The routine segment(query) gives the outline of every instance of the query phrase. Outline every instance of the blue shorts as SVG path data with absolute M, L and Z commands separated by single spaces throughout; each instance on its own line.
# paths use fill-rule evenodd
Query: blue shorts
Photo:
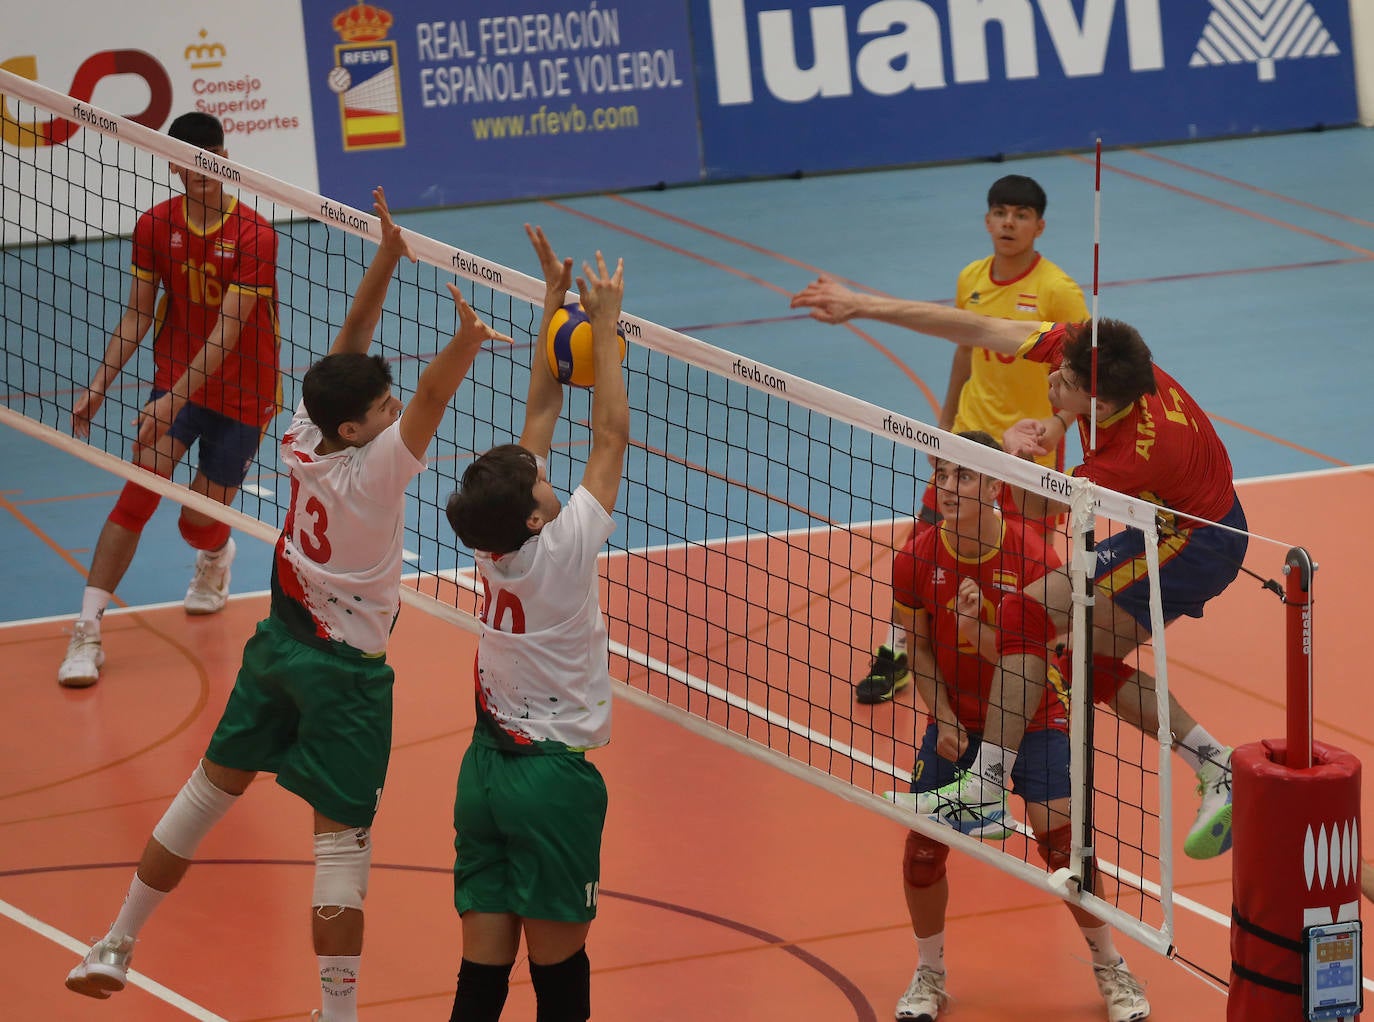
M 178 414 L 167 433 L 188 449 L 199 440 L 199 470 L 211 482 L 230 489 L 237 489 L 246 477 L 261 443 L 262 430 L 205 408 L 189 401 Z M 155 400 L 167 392 L 154 388 L 149 400 Z
M 1238 575 L 1248 547 L 1248 534 L 1209 526 L 1181 531 L 1161 528 L 1159 541 L 1160 583 L 1163 615 L 1166 625 L 1182 615 L 1201 618 L 1205 603 L 1225 590 Z M 1136 529 L 1126 529 L 1098 543 L 1095 579 L 1098 589 L 1109 597 L 1113 604 L 1130 614 L 1143 629 L 1150 632 L 1149 589 L 1143 533 Z M 1247 522 L 1238 496 L 1220 524 L 1245 531 Z
M 1032 731 L 1025 734 L 1011 772 L 1012 791 L 1028 803 L 1045 803 L 1070 797 L 1070 747 L 1067 732 L 1051 728 Z M 970 732 L 968 747 L 957 763 L 944 759 L 936 751 L 939 731 L 933 721 L 925 731 L 913 771 L 911 790 L 916 793 L 926 792 L 952 782 L 957 770 L 965 770 L 971 765 L 981 745 L 981 736 Z

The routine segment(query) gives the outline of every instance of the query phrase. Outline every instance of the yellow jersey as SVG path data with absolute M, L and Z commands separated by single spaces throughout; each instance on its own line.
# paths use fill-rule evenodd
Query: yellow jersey
M 959 275 L 955 302 L 959 308 L 991 317 L 1030 321 L 1081 322 L 1089 318 L 1083 295 L 1075 281 L 1055 264 L 1037 253 L 1036 260 L 1024 274 L 1010 281 L 997 281 L 991 275 L 993 256 L 968 264 Z M 1047 395 L 1050 366 L 977 348 L 973 349 L 971 375 L 961 391 L 953 431 L 984 430 L 1000 441 L 1005 429 L 1024 418 L 1046 418 L 1053 412 Z M 1038 461 L 1053 468 L 1058 462 L 1054 452 Z

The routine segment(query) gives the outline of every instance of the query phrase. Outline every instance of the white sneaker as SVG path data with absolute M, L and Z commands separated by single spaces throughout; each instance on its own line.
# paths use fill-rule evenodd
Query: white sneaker
M 1198 773 L 1198 792 L 1201 796 L 1201 802 L 1197 816 L 1184 841 L 1184 854 L 1196 859 L 1209 859 L 1230 850 L 1232 840 L 1232 776 L 1231 767 L 1232 749 L 1226 748 L 1204 762 Z
M 980 776 L 968 771 L 959 771 L 954 781 L 941 787 L 920 793 L 885 792 L 883 796 L 920 815 L 951 827 L 965 834 L 982 839 L 1005 840 L 1015 832 L 1016 820 L 1008 810 L 1005 792 L 987 785 Z
M 1113 966 L 1093 965 L 1094 974 L 1100 992 L 1106 1004 L 1109 1022 L 1138 1022 L 1149 1017 L 1152 1008 L 1144 995 L 1143 985 L 1131 974 L 1123 959 Z
M 227 600 L 231 575 L 230 569 L 236 553 L 236 546 L 232 536 L 221 549 L 215 552 L 201 551 L 197 553 L 195 573 L 188 587 L 184 601 L 184 609 L 191 615 L 204 615 L 216 613 L 223 608 Z
M 71 970 L 64 983 L 70 991 L 102 1000 L 125 988 L 135 941 L 133 937 L 125 936 L 114 942 L 108 936 L 96 942 L 89 950 L 80 964 Z
M 98 681 L 100 670 L 105 660 L 98 623 L 81 620 L 76 620 L 66 654 L 57 674 L 57 682 L 64 687 L 81 688 L 90 687 Z
M 916 971 L 908 987 L 897 1003 L 894 1017 L 902 1022 L 935 1022 L 941 1009 L 947 1007 L 950 999 L 945 990 L 946 973 L 921 965 Z

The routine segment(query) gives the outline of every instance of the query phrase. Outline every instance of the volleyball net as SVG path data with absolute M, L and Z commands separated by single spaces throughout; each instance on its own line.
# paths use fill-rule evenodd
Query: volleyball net
M 980 841 L 900 809 L 880 793 L 907 789 L 929 712 L 909 690 L 879 707 L 857 704 L 853 686 L 892 620 L 894 554 L 905 544 L 936 458 L 1071 507 L 1050 540 L 1083 594 L 1093 556 L 1087 542 L 1130 527 L 1145 539 L 1156 641 L 1127 660 L 1154 677 L 1161 702 L 1169 692 L 1158 584 L 1158 508 L 1019 459 L 635 316 L 633 285 L 623 315 L 632 432 L 615 531 L 603 560 L 603 596 L 618 694 L 1016 875 L 1026 882 L 1076 900 L 1160 952 L 1172 946 L 1172 858 L 1182 830 L 1172 815 L 1167 712 L 1153 738 L 1144 737 L 1070 685 L 1074 852 L 1068 872 L 1048 873 L 1024 827 L 1005 841 Z M 206 161 L 195 147 L 1 71 L 6 106 L 0 171 L 0 301 L 4 318 L 4 423 L 272 542 L 286 512 L 290 490 L 276 452 L 306 368 L 327 351 L 381 233 L 371 212 L 303 190 L 225 158 Z M 96 370 L 128 292 L 129 236 L 140 213 L 181 190 L 171 165 L 197 167 L 276 226 L 282 408 L 268 426 L 255 464 L 232 509 L 189 492 L 187 463 L 171 481 L 153 479 L 130 464 L 135 419 L 153 377 L 148 340 L 118 379 L 85 441 L 71 436 L 70 412 Z M 374 348 L 391 362 L 402 399 L 412 391 L 420 368 L 456 328 L 444 282 L 457 279 L 473 309 L 517 342 L 480 354 L 430 450 L 430 466 L 407 497 L 405 601 L 475 632 L 478 592 L 470 552 L 460 547 L 443 517 L 444 502 L 474 454 L 519 436 L 544 283 L 439 240 L 406 232 L 420 262 L 403 262 L 390 288 Z M 590 438 L 590 394 L 569 387 L 549 466 L 550 482 L 566 494 L 580 479 Z M 1082 677 L 1092 645 L 1086 601 L 1079 601 L 1068 634 L 1062 636 Z M 1094 855 L 1107 881 L 1100 899 L 1074 881 Z M 982 616 L 991 624 L 1004 577 L 984 591 Z M 572 238 L 554 237 L 559 252 L 584 258 Z

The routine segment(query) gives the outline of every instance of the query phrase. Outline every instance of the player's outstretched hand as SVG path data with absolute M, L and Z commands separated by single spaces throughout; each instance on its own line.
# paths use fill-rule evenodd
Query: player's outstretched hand
M 459 326 L 453 337 L 454 342 L 470 344 L 474 349 L 487 341 L 500 341 L 509 344 L 513 343 L 512 338 L 493 329 L 481 319 L 465 300 L 460 289 L 452 283 L 445 283 L 454 301 L 459 322 Z
M 1048 455 L 1049 449 L 1044 446 L 1043 439 L 1046 432 L 1045 424 L 1038 419 L 1024 419 L 1015 423 L 1003 433 L 1003 447 L 1006 452 L 1020 458 L 1031 460 Z
M 531 225 L 527 223 L 523 227 L 538 257 L 543 278 L 546 286 L 545 311 L 550 313 L 563 306 L 566 299 L 566 295 L 572 284 L 572 271 L 573 261 L 571 257 L 560 260 L 557 256 L 541 227 Z
M 374 210 L 381 222 L 382 237 L 381 246 L 399 257 L 404 256 L 412 262 L 416 262 L 417 258 L 402 229 L 392 221 L 383 187 L 379 185 L 373 190 Z
M 791 298 L 790 308 L 810 308 L 810 317 L 824 323 L 836 324 L 846 322 L 858 313 L 858 295 L 832 279 L 822 276 Z
M 578 276 L 577 281 L 582 305 L 592 323 L 608 322 L 613 328 L 620 315 L 623 298 L 623 258 L 618 260 L 614 273 L 610 275 L 603 254 L 598 250 L 595 255 L 596 261 L 595 271 L 589 263 L 584 262 L 583 268 L 584 276 Z

